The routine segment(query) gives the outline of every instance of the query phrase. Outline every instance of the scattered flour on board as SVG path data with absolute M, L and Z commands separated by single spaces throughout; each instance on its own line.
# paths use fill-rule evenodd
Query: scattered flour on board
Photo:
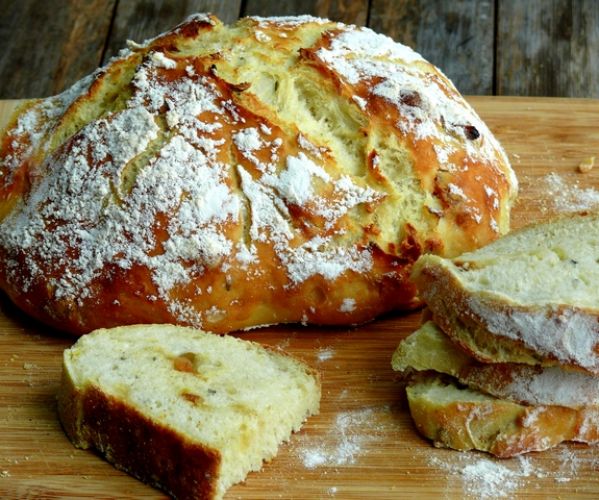
M 587 210 L 599 207 L 599 191 L 592 188 L 581 188 L 578 181 L 571 183 L 567 181 L 559 175 L 553 172 L 548 174 L 541 179 L 544 185 L 544 191 L 548 202 L 552 205 L 549 207 L 543 207 L 562 212 L 574 212 L 583 210 Z
M 453 475 L 460 477 L 463 482 L 463 491 L 466 497 L 483 499 L 492 498 L 503 498 L 510 497 L 519 486 L 518 478 L 521 477 L 521 473 L 488 458 L 480 458 L 476 455 L 465 454 L 461 455 L 452 454 L 453 461 L 445 461 L 436 456 L 431 456 L 428 461 L 430 466 L 443 469 Z M 455 456 L 459 456 L 460 460 L 456 461 Z
M 323 438 L 305 439 L 296 449 L 297 454 L 306 469 L 314 469 L 321 466 L 336 466 L 354 464 L 366 444 L 376 439 L 381 430 L 381 426 L 377 424 L 377 413 L 383 412 L 388 413 L 391 409 L 387 406 L 382 407 L 371 407 L 341 412 L 336 415 L 334 423 L 330 426 L 330 430 Z
M 544 466 L 535 465 L 534 457 L 526 456 L 520 456 L 510 460 L 500 460 L 489 457 L 483 457 L 477 453 L 459 453 L 451 450 L 445 459 L 436 454 L 428 457 L 428 465 L 435 468 L 445 470 L 454 478 L 461 480 L 464 498 L 479 499 L 514 498 L 519 488 L 532 485 L 527 481 L 542 478 L 551 478 L 557 483 L 567 483 L 577 477 L 581 461 L 575 450 L 564 447 L 558 452 L 558 467 L 549 469 Z

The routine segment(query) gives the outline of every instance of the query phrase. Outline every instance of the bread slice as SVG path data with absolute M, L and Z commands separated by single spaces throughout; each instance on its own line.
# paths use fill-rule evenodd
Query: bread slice
M 59 415 L 67 435 L 78 448 L 96 448 L 113 465 L 177 498 L 220 498 L 231 485 L 243 480 L 249 471 L 260 471 L 263 461 L 274 457 L 281 442 L 289 439 L 291 432 L 299 430 L 304 420 L 319 411 L 320 383 L 317 374 L 298 360 L 248 341 L 206 333 L 189 328 L 166 325 L 140 325 L 99 330 L 83 337 L 71 348 L 65 351 L 63 377 L 58 399 Z
M 435 323 L 457 343 L 480 360 L 491 362 L 509 362 L 550 365 L 568 365 L 599 375 L 599 295 L 597 285 L 599 281 L 599 213 L 566 217 L 530 226 L 510 234 L 479 250 L 451 259 L 427 255 L 419 259 L 412 275 L 420 294 L 432 312 Z
M 400 343 L 392 358 L 392 368 L 399 372 L 416 371 L 433 371 L 455 377 L 460 383 L 493 396 L 519 403 L 531 405 L 558 405 L 576 409 L 586 406 L 594 405 L 599 406 L 599 378 L 580 371 L 566 370 L 560 367 L 545 367 L 514 363 L 481 363 L 467 354 L 450 340 L 432 321 L 428 321 Z
M 458 386 L 453 380 L 436 375 L 426 374 L 412 382 L 406 389 L 410 410 L 416 427 L 422 435 L 432 440 L 436 446 L 464 450 L 474 449 L 491 453 L 503 459 L 528 452 L 545 450 L 565 441 L 575 441 L 587 443 L 599 442 L 599 407 L 594 406 L 575 409 L 558 406 L 528 406 L 493 397 L 471 389 Z

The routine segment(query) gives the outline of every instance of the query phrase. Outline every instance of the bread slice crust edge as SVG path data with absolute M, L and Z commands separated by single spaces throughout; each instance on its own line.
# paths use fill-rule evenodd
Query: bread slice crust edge
M 84 390 L 78 390 L 69 376 L 63 372 L 63 381 L 58 396 L 58 412 L 65 432 L 75 446 L 84 449 L 94 448 L 117 468 L 148 484 L 161 489 L 175 498 L 211 499 L 219 497 L 217 485 L 221 460 L 219 452 L 201 445 L 187 441 L 175 431 L 145 416 L 129 405 L 93 386 L 86 386 Z M 205 471 L 200 476 L 198 470 Z
M 419 289 L 421 298 L 427 303 L 436 324 L 457 344 L 472 356 L 483 362 L 505 363 L 523 363 L 533 365 L 554 366 L 558 365 L 586 371 L 595 374 L 599 374 L 599 335 L 597 335 L 598 311 L 564 305 L 554 305 L 543 307 L 519 305 L 493 295 L 481 293 L 476 295 L 467 291 L 452 270 L 450 262 L 428 254 L 417 261 L 412 277 Z M 568 320 L 582 326 L 576 333 L 575 343 L 562 335 L 563 327 Z M 581 343 L 590 349 L 580 349 Z M 521 318 L 526 318 L 526 323 L 522 325 Z M 534 338 L 529 335 L 532 327 Z
M 431 321 L 427 321 L 416 331 L 400 342 L 392 357 L 392 366 L 394 370 L 406 374 L 413 372 L 432 371 L 454 377 L 461 384 L 495 397 L 526 405 L 556 405 L 577 409 L 587 406 L 599 406 L 599 378 L 585 372 L 569 370 L 558 367 L 546 367 L 517 363 L 482 363 L 469 356 L 447 336 Z

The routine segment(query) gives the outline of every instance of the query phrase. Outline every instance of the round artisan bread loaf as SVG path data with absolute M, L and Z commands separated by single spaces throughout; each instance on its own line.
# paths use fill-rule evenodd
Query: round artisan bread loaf
M 30 314 L 61 329 L 80 334 L 100 327 L 136 323 L 180 323 L 220 332 L 273 323 L 298 321 L 321 324 L 351 324 L 367 321 L 386 311 L 412 308 L 419 304 L 414 287 L 408 280 L 413 262 L 425 251 L 449 257 L 479 247 L 508 230 L 510 210 L 518 185 L 502 148 L 448 79 L 414 51 L 370 30 L 314 18 L 246 18 L 229 27 L 208 15 L 195 15 L 171 31 L 129 49 L 61 95 L 28 103 L 14 119 L 2 137 L 0 161 L 0 284 L 16 304 Z

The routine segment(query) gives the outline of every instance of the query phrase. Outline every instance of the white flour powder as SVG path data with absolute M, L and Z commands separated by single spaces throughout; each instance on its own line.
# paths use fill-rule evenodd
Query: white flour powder
M 555 173 L 549 173 L 541 179 L 545 186 L 544 193 L 551 205 L 551 209 L 561 212 L 574 212 L 583 210 L 587 210 L 599 207 L 599 191 L 592 188 L 581 188 L 578 181 L 573 182 L 569 182 L 559 175 Z
M 581 460 L 574 451 L 564 446 L 558 453 L 558 466 L 547 470 L 546 465 L 538 465 L 533 456 L 522 456 L 509 460 L 501 460 L 483 456 L 478 453 L 463 453 L 446 450 L 431 452 L 427 460 L 429 466 L 446 471 L 451 479 L 456 479 L 460 481 L 465 498 L 475 499 L 514 498 L 520 488 L 531 486 L 536 479 L 551 478 L 557 483 L 566 483 L 576 478 Z M 445 454 L 447 458 L 440 458 Z
M 307 439 L 296 451 L 304 466 L 308 469 L 313 469 L 323 466 L 338 466 L 354 464 L 366 444 L 377 438 L 376 413 L 380 411 L 388 412 L 390 408 L 386 406 L 375 408 L 370 407 L 357 410 L 352 410 L 338 413 L 330 426 L 327 435 L 321 440 Z
M 317 358 L 319 362 L 323 362 L 329 360 L 333 357 L 335 353 L 334 349 L 330 348 L 322 348 L 317 351 Z

